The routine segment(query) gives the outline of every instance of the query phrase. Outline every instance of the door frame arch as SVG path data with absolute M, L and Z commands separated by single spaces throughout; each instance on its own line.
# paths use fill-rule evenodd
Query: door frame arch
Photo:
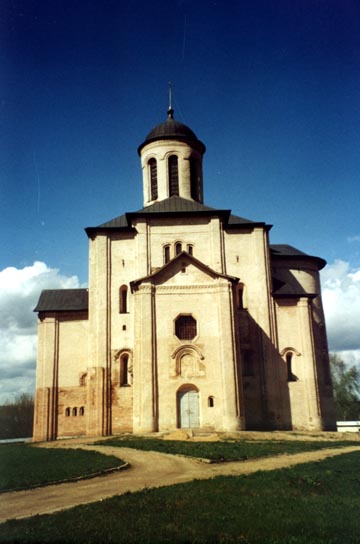
M 177 428 L 200 428 L 200 392 L 197 386 L 191 383 L 187 383 L 179 387 L 176 393 L 177 420 Z M 197 422 L 197 425 L 192 425 L 186 426 L 182 424 L 181 409 L 181 402 L 187 394 L 192 392 L 197 393 L 197 403 L 196 410 L 197 414 L 195 417 L 198 419 L 193 422 Z M 190 419 L 191 416 L 189 414 L 189 423 L 191 422 Z

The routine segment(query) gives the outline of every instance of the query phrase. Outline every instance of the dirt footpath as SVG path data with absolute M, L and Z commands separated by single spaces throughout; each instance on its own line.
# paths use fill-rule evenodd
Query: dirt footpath
M 174 455 L 141 451 L 128 448 L 119 448 L 84 444 L 85 440 L 70 443 L 66 441 L 59 441 L 52 443 L 53 447 L 79 448 L 97 451 L 104 454 L 113 455 L 126 461 L 132 465 L 129 469 L 103 476 L 81 481 L 48 486 L 30 490 L 4 493 L 0 495 L 0 523 L 9 519 L 16 519 L 68 509 L 77 505 L 99 501 L 113 496 L 148 488 L 167 486 L 197 479 L 206 479 L 221 475 L 236 475 L 247 474 L 261 470 L 272 470 L 291 466 L 302 463 L 322 460 L 328 457 L 355 451 L 360 451 L 360 446 L 348 446 L 341 448 L 332 448 L 311 452 L 306 452 L 290 455 L 281 455 L 253 460 L 215 464 L 209 464 L 193 459 Z

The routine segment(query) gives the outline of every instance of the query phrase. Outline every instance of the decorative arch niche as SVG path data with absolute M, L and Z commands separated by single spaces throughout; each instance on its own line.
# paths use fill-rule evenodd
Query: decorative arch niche
M 203 364 L 204 357 L 200 350 L 196 346 L 188 345 L 181 345 L 172 354 L 171 376 L 175 377 L 180 376 L 189 379 L 189 378 L 202 377 L 206 375 L 206 368 L 204 362 Z
M 123 349 L 116 352 L 114 358 L 117 363 L 115 372 L 113 376 L 114 381 L 117 382 L 120 387 L 127 386 L 131 386 L 133 382 L 133 369 L 132 354 L 132 350 L 128 349 Z

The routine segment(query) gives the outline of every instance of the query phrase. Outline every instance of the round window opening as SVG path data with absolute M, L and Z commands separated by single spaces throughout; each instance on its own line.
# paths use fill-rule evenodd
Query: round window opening
M 176 319 L 175 324 L 175 333 L 177 337 L 181 340 L 192 340 L 196 337 L 197 333 L 197 324 L 195 319 L 191 316 L 185 315 L 181 315 Z

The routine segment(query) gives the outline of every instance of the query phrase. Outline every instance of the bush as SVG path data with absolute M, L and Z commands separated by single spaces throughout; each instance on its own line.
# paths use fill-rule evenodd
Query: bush
M 17 396 L 14 402 L 8 402 L 4 405 L 0 406 L 0 439 L 26 438 L 32 436 L 33 430 L 34 400 L 32 396 L 26 393 Z

